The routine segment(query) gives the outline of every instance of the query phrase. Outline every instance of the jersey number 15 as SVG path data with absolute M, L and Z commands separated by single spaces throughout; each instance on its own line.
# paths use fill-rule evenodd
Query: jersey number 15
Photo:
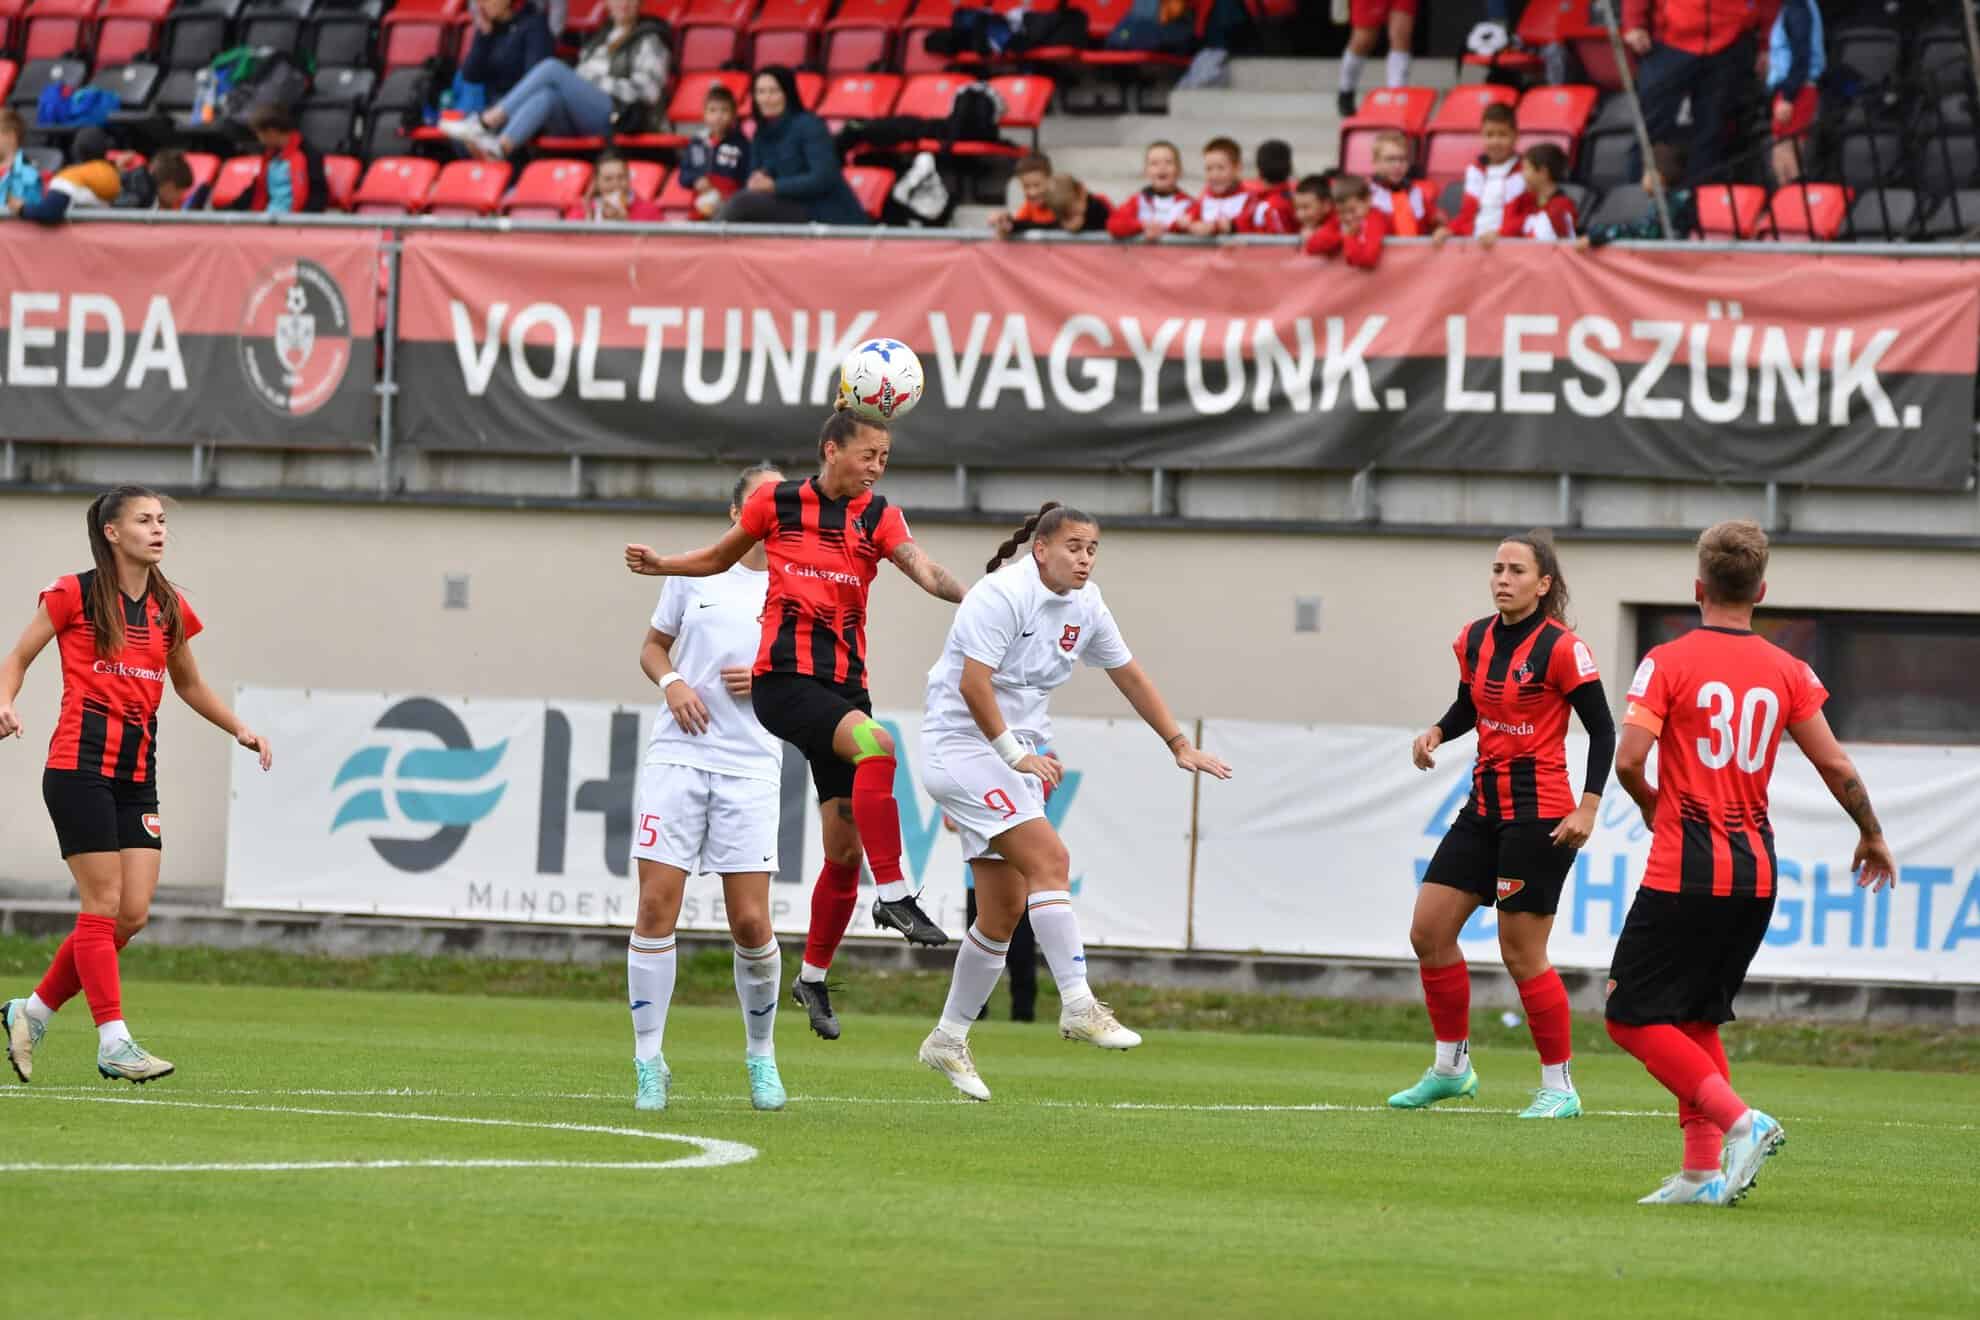
M 1765 687 L 1750 688 L 1737 701 L 1731 688 L 1721 681 L 1705 683 L 1696 694 L 1698 707 L 1708 711 L 1710 737 L 1696 738 L 1697 756 L 1705 768 L 1717 771 L 1736 761 L 1741 772 L 1756 773 L 1765 765 L 1779 716 L 1780 699 L 1774 691 Z M 1733 724 L 1737 709 L 1737 729 Z

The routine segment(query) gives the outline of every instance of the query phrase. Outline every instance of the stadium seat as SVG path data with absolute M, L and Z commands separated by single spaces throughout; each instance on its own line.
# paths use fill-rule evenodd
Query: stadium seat
M 324 156 L 324 170 L 332 204 L 337 210 L 345 211 L 349 210 L 363 171 L 363 164 L 356 157 L 344 154 L 332 154 Z
M 358 214 L 410 214 L 422 210 L 440 169 L 436 162 L 421 157 L 399 156 L 373 160 L 352 198 L 352 210 Z
M 944 120 L 948 115 L 957 91 L 977 79 L 974 73 L 916 74 L 906 80 L 891 111 L 893 115 Z M 848 117 L 863 117 L 856 114 Z
M 295 50 L 314 11 L 316 0 L 248 0 L 237 29 L 236 42 L 240 45 L 270 48 L 283 51 Z
M 51 178 L 64 165 L 64 154 L 60 148 L 46 145 L 20 147 L 21 153 L 33 168 L 42 175 L 44 182 Z
M 1654 207 L 1649 194 L 1637 183 L 1618 184 L 1607 190 L 1593 208 L 1583 212 L 1581 228 L 1585 231 L 1598 226 L 1636 222 L 1645 217 Z
M 79 59 L 43 59 L 26 61 L 21 64 L 7 102 L 13 108 L 23 113 L 32 123 L 40 94 L 50 85 L 81 86 L 89 74 L 87 65 Z
M 684 72 L 719 69 L 741 57 L 744 34 L 756 5 L 756 0 L 693 0 L 675 26 L 675 51 L 678 67 Z
M 1902 54 L 1902 38 L 1897 29 L 1880 25 L 1846 25 L 1831 31 L 1829 42 L 1829 63 L 1833 66 L 1846 66 L 1857 74 L 1865 88 L 1890 83 L 1897 76 Z
M 679 79 L 667 110 L 667 119 L 674 124 L 701 124 L 703 117 L 704 105 L 709 87 L 719 84 L 726 86 L 736 95 L 739 103 L 747 99 L 750 77 L 739 71 L 702 71 L 683 74 Z
M 148 159 L 141 151 L 118 149 L 107 153 L 106 157 L 121 173 L 143 168 L 147 163 Z
M 1024 130 L 1029 133 L 1033 150 L 1037 149 L 1042 121 L 1050 105 L 1055 89 L 1053 79 L 1038 75 L 1002 75 L 990 80 L 990 87 L 1004 100 L 1005 108 L 999 127 Z
M 1578 225 L 1581 217 L 1585 217 L 1600 199 L 1599 193 L 1585 185 L 1569 181 L 1562 181 L 1559 186 L 1561 191 L 1574 206 Z
M 217 179 L 221 162 L 219 157 L 213 153 L 202 151 L 186 151 L 183 156 L 192 172 L 195 186 L 212 186 Z
M 146 59 L 157 50 L 166 18 L 171 10 L 171 0 L 104 0 L 99 16 L 93 57 L 99 67 L 124 65 Z
M 1538 52 L 1548 45 L 1565 40 L 1565 34 L 1580 21 L 1571 0 L 1532 0 L 1523 9 L 1511 35 L 1518 39 L 1518 45 L 1511 43 L 1494 55 L 1464 53 L 1461 63 L 1466 66 L 1482 67 L 1508 73 L 1525 73 L 1540 70 L 1544 64 Z
M 891 56 L 913 0 L 844 0 L 838 11 L 825 27 L 823 68 L 827 75 L 876 71 L 885 67 Z
M 147 107 L 121 109 L 112 116 L 112 123 L 157 127 L 156 120 L 163 119 L 170 125 L 189 116 L 199 91 L 198 72 L 190 69 L 166 69 Z
M 243 155 L 230 158 L 221 163 L 214 180 L 210 206 L 214 209 L 226 209 L 252 191 L 261 177 L 264 163 L 260 155 Z
M 784 65 L 795 68 L 814 64 L 830 10 L 830 0 L 765 0 L 763 7 L 749 25 L 751 60 L 754 66 Z
M 320 66 L 313 80 L 309 95 L 309 100 L 363 106 L 370 103 L 377 89 L 377 78 L 371 69 L 360 67 L 340 67 Z
M 892 113 L 902 89 L 902 76 L 893 74 L 842 75 L 829 80 L 815 112 L 835 126 L 843 120 L 876 118 Z
M 180 0 L 166 17 L 159 62 L 168 70 L 206 68 L 228 44 L 229 31 L 241 8 L 241 0 Z
M 948 67 L 949 57 L 928 51 L 925 42 L 931 33 L 948 29 L 955 11 L 959 7 L 954 0 L 917 0 L 914 10 L 901 25 L 897 66 L 906 75 L 942 71 Z
M 1918 86 L 1927 96 L 1938 96 L 1959 91 L 1971 82 L 1972 68 L 1965 35 L 1956 28 L 1927 31 L 1919 40 L 1918 52 L 1913 63 L 1913 75 Z
M 845 170 L 846 180 L 868 215 L 877 222 L 897 176 L 894 171 L 878 167 L 856 166 Z
M 1832 241 L 1839 236 L 1850 207 L 1851 197 L 1848 189 L 1838 184 L 1802 182 L 1776 188 L 1769 201 L 1766 225 L 1773 237 L 1785 240 Z
M 18 73 L 18 65 L 12 59 L 0 59 L 0 103 L 5 103 L 10 93 Z
M 484 162 L 468 160 L 456 160 L 447 163 L 440 171 L 423 208 L 427 213 L 438 216 L 482 216 L 494 214 L 509 180 L 510 168 L 505 162 Z
M 51 59 L 88 50 L 95 23 L 95 0 L 31 0 L 24 17 L 24 34 L 21 51 L 23 60 Z
M 300 44 L 301 54 L 319 69 L 368 67 L 372 62 L 373 43 L 377 21 L 382 14 L 379 0 L 357 3 L 326 0 L 304 28 Z
M 380 66 L 388 74 L 396 69 L 418 67 L 430 60 L 448 61 L 454 55 L 456 31 L 466 12 L 464 0 L 400 0 L 380 21 Z
M 1714 239 L 1745 239 L 1755 237 L 1766 200 L 1766 190 L 1758 185 L 1732 184 L 1709 184 L 1698 188 L 1697 199 L 1700 230 L 1704 237 Z
M 691 221 L 699 218 L 693 207 L 695 192 L 681 182 L 678 173 L 669 176 L 655 201 L 660 210 L 662 221 Z
M 1953 132 L 1941 131 L 1918 141 L 1915 175 L 1921 190 L 1930 195 L 1943 197 L 1959 190 L 1980 185 L 1980 140 L 1970 132 Z
M 1421 136 L 1429 121 L 1437 99 L 1437 92 L 1428 88 L 1406 87 L 1380 89 L 1367 94 L 1356 114 L 1342 123 L 1340 134 L 1340 165 L 1348 172 L 1366 175 L 1371 169 L 1374 138 L 1384 131 L 1400 130 L 1415 143 Z
M 1445 183 L 1439 195 L 1439 210 L 1447 217 L 1454 217 L 1462 207 L 1464 195 L 1464 179 L 1458 178 Z
M 1903 241 L 1911 237 L 1919 221 L 1919 202 L 1916 193 L 1909 189 L 1885 188 L 1858 192 L 1847 216 L 1844 237 L 1858 241 Z
M 627 162 L 631 188 L 635 197 L 647 201 L 653 201 L 657 199 L 667 181 L 669 171 L 665 166 L 653 161 L 635 160 Z
M 12 53 L 17 49 L 19 42 L 19 28 L 29 0 L 0 0 L 0 52 Z
M 429 79 L 424 69 L 410 68 L 390 71 L 377 84 L 365 112 L 362 149 L 358 154 L 368 160 L 412 154 L 414 146 L 407 132 L 407 118 L 417 120 L 427 100 Z
M 1572 163 L 1578 156 L 1579 144 L 1599 98 L 1599 91 L 1591 85 L 1535 86 L 1521 97 L 1516 111 L 1521 149 L 1542 143 L 1552 143 L 1562 148 Z
M 1482 146 L 1480 132 L 1484 109 L 1491 104 L 1515 105 L 1519 94 L 1512 88 L 1496 84 L 1472 84 L 1455 88 L 1446 93 L 1435 114 L 1425 127 L 1425 140 L 1418 156 L 1424 176 L 1436 182 L 1462 178 L 1466 168 L 1480 153 Z
M 527 165 L 501 205 L 501 213 L 517 219 L 560 219 L 569 207 L 581 201 L 590 183 L 593 167 L 588 161 L 538 158 Z
M 1980 235 L 1980 190 L 1966 189 L 1957 191 L 1941 200 L 1931 210 L 1918 230 L 1918 236 L 1926 241 L 1957 240 Z
M 1090 46 L 1097 47 L 1102 46 L 1107 37 L 1133 9 L 1133 0 L 1065 0 L 1064 7 L 1084 12 L 1088 18 Z
M 149 106 L 159 87 L 161 72 L 157 65 L 145 63 L 129 63 L 119 66 L 99 68 L 87 86 L 118 95 L 121 108 L 134 111 L 143 110 Z
M 348 151 L 352 146 L 356 131 L 359 106 L 351 102 L 333 99 L 321 100 L 312 97 L 299 105 L 294 112 L 296 125 L 306 146 L 320 154 L 330 154 Z
M 1846 129 L 1839 146 L 1837 164 L 1840 181 L 1856 190 L 1872 189 L 1907 178 L 1906 149 L 1902 134 L 1894 127 Z

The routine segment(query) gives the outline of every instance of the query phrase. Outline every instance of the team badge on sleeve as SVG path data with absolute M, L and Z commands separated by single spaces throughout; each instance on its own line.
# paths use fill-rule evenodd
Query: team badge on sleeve
M 1640 698 L 1646 695 L 1655 667 L 1654 659 L 1646 656 L 1637 669 L 1627 693 L 1630 698 Z
M 1573 653 L 1578 675 L 1584 679 L 1595 677 L 1599 671 L 1590 650 L 1584 642 L 1578 641 L 1573 646 Z

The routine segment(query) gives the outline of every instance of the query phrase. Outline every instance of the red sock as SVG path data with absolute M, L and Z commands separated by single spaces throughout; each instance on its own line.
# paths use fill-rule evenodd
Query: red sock
M 858 903 L 859 866 L 846 866 L 827 860 L 824 864 L 813 892 L 810 924 L 807 934 L 804 961 L 821 969 L 829 967 Z
M 1634 1026 L 1609 1021 L 1608 1032 L 1616 1043 L 1644 1063 L 1646 1069 L 1678 1099 L 1681 1105 L 1687 1104 L 1722 1131 L 1732 1128 L 1747 1108 L 1718 1070 L 1711 1054 L 1676 1026 L 1665 1024 Z
M 82 913 L 78 917 L 71 941 L 73 948 L 73 962 L 95 1022 L 99 1025 L 122 1018 L 121 994 L 115 918 Z
M 1683 1135 L 1684 1154 L 1682 1168 L 1697 1171 L 1715 1170 L 1721 1166 L 1723 1152 L 1723 1131 L 1715 1124 L 1692 1106 L 1680 1104 L 1680 1122 Z M 1690 1117 L 1683 1116 L 1690 1109 Z
M 83 989 L 76 967 L 73 934 L 64 940 L 34 993 L 38 996 L 51 1012 L 57 1011 Z M 115 946 L 120 952 L 130 941 L 119 935 L 115 940 Z
M 1448 966 L 1436 968 L 1420 967 L 1420 977 L 1435 1039 L 1450 1042 L 1468 1040 L 1468 1024 L 1470 991 L 1468 965 L 1461 961 Z
M 855 822 L 868 863 L 877 885 L 902 881 L 900 862 L 902 847 L 898 807 L 893 794 L 897 762 L 891 756 L 874 756 L 860 762 L 856 765 L 851 803 Z
M 1543 1065 L 1555 1065 L 1567 1062 L 1572 1056 L 1571 1031 L 1571 1011 L 1568 995 L 1557 971 L 1551 967 L 1544 972 L 1516 985 L 1525 1010 L 1531 1035 Z

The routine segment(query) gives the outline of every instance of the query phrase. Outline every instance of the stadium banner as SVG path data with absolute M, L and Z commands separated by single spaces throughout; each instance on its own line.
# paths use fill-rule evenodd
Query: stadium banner
M 1980 271 L 1933 262 L 1761 252 L 1579 251 L 1562 244 L 1394 246 L 1372 275 L 1269 246 L 1161 247 L 645 236 L 410 233 L 405 240 L 400 308 L 403 441 L 437 450 L 553 451 L 688 459 L 807 455 L 846 350 L 870 336 L 899 337 L 923 358 L 929 390 L 919 412 L 901 424 L 897 451 L 918 463 L 1055 467 L 1481 471 L 1937 489 L 1963 489 L 1972 459 L 1972 382 L 1980 355 Z
M 1408 930 L 1417 884 L 1469 788 L 1472 753 L 1464 742 L 1439 751 L 1435 771 L 1418 772 L 1409 759 L 1410 729 L 1300 725 L 1207 721 L 1205 745 L 1237 767 L 1239 777 L 1229 785 L 1204 786 L 1198 819 L 1194 933 L 1197 949 L 1409 958 Z M 1902 869 L 1899 884 L 1874 895 L 1856 886 L 1849 869 L 1857 833 L 1807 761 L 1784 741 L 1771 793 L 1781 882 L 1772 928 L 1753 968 L 1756 975 L 1815 979 L 1980 982 L 1980 749 L 1855 745 L 1849 752 L 1870 788 Z M 1606 968 L 1648 854 L 1649 838 L 1636 807 L 1612 780 L 1601 803 L 1597 831 L 1573 865 L 1551 938 L 1550 953 L 1564 967 Z M 1498 961 L 1495 915 L 1485 908 L 1466 926 L 1460 943 L 1472 961 Z M 1571 777 L 1580 782 L 1587 746 L 1578 734 L 1568 740 Z
M 525 701 L 244 687 L 235 693 L 241 717 L 285 748 L 280 775 L 234 770 L 228 826 L 225 901 L 231 907 L 589 925 L 631 925 L 638 893 L 628 856 L 635 828 L 634 788 L 654 713 L 597 702 Z M 1066 719 L 1057 732 L 1071 771 L 1047 808 L 1073 854 L 1073 881 L 1085 928 L 1096 943 L 1181 948 L 1186 935 L 1191 781 L 1157 753 L 1139 722 Z M 964 867 L 960 844 L 921 785 L 919 714 L 880 713 L 901 751 L 896 786 L 902 816 L 905 868 L 929 913 L 955 937 L 964 930 Z M 784 765 L 780 871 L 772 888 L 773 921 L 778 931 L 801 935 L 809 921 L 810 893 L 822 861 L 817 806 L 803 761 L 791 752 Z M 720 878 L 695 875 L 687 886 L 680 926 L 693 930 L 726 930 Z M 870 894 L 854 914 L 853 934 L 872 933 Z
M 0 439 L 35 439 L 368 448 L 375 444 L 375 343 L 380 241 L 376 232 L 315 228 L 100 225 L 43 226 L 13 223 L 0 232 Z

